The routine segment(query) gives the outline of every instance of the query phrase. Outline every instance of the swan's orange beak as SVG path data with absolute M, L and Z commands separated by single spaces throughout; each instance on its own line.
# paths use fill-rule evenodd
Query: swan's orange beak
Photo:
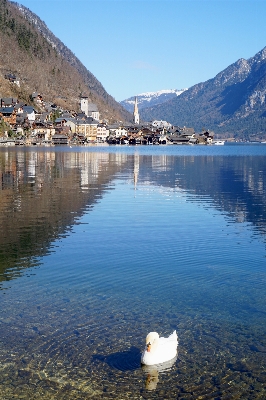
M 151 346 L 151 344 L 149 342 L 147 345 L 147 352 L 150 352 Z

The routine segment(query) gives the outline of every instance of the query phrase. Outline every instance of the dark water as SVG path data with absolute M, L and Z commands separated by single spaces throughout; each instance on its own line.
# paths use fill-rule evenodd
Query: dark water
M 115 147 L 0 148 L 0 302 L 0 399 L 9 399 L 266 399 L 266 268 L 265 250 L 266 226 L 266 145 L 226 145 L 220 146 Z M 176 328 L 179 338 L 178 358 L 171 364 L 161 369 L 140 367 L 140 355 L 147 332 L 156 330 L 160 335 L 169 335 Z

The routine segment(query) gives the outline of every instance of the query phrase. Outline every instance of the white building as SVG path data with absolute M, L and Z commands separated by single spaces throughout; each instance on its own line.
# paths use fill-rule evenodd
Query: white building
M 109 126 L 109 135 L 113 135 L 117 138 L 128 135 L 128 131 L 122 126 L 120 126 L 116 124 Z
M 80 103 L 81 111 L 84 112 L 87 117 L 91 117 L 96 120 L 99 121 L 99 113 L 97 105 L 88 101 L 88 97 L 84 96 L 80 98 L 82 99 L 81 100 Z
M 106 142 L 106 139 L 109 135 L 109 130 L 107 129 L 105 124 L 98 124 L 97 129 L 97 142 L 101 143 L 102 142 Z
M 139 124 L 139 115 L 138 108 L 137 97 L 135 97 L 134 111 L 133 114 L 133 120 L 135 124 Z
M 23 114 L 25 114 L 30 122 L 31 122 L 35 121 L 36 117 L 36 113 L 37 114 L 35 110 L 32 106 L 23 106 L 19 108 L 17 112 L 18 115 Z
M 159 121 L 160 120 L 155 120 L 152 122 L 152 126 L 158 128 L 167 128 L 165 129 L 171 128 L 172 125 L 169 122 L 161 120 Z

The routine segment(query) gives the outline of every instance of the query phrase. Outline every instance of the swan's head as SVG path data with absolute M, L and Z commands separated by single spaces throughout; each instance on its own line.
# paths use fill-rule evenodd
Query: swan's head
M 159 340 L 159 336 L 157 332 L 151 332 L 147 335 L 146 340 L 146 350 L 149 352 L 156 348 Z

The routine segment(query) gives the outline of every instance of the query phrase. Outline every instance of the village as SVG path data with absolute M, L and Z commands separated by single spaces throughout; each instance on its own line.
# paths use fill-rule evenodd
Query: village
M 166 121 L 160 121 L 144 122 L 140 121 L 138 109 L 137 98 L 135 100 L 134 111 L 132 117 L 132 122 L 124 123 L 120 121 L 114 124 L 110 124 L 105 120 L 101 120 L 97 105 L 90 102 L 87 96 L 80 96 L 80 111 L 76 112 L 62 109 L 55 104 L 44 101 L 42 95 L 35 91 L 30 97 L 33 105 L 28 105 L 16 98 L 12 97 L 0 98 L 0 145 L 44 145 L 73 144 L 80 145 L 104 143 L 108 144 L 139 145 L 194 144 L 210 144 L 214 143 L 214 136 L 213 132 L 203 131 L 197 135 L 193 128 L 173 126 Z

